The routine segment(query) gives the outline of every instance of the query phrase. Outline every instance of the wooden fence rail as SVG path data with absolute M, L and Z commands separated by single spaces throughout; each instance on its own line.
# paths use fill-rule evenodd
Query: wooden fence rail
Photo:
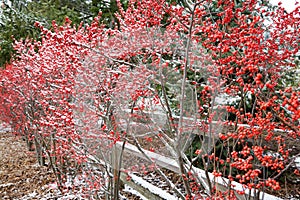
M 241 200 L 252 200 L 257 199 L 254 194 L 260 193 L 259 194 L 259 200 L 281 200 L 281 198 L 262 192 L 261 191 L 252 189 L 252 190 L 247 189 L 246 187 L 239 183 L 234 181 L 230 183 L 236 187 L 232 188 L 236 191 L 244 191 L 245 195 L 241 195 L 236 192 L 236 196 Z M 161 167 L 172 171 L 178 173 L 180 172 L 179 166 L 175 160 L 171 158 L 143 149 L 143 152 L 150 158 L 159 166 Z M 192 171 L 194 171 L 198 177 L 207 182 L 212 181 L 216 182 L 217 190 L 222 191 L 224 192 L 228 190 L 229 179 L 222 177 L 215 177 L 212 173 L 208 173 L 209 175 L 209 179 L 208 181 L 204 170 L 194 167 L 193 166 Z M 143 159 L 146 159 L 145 155 L 135 146 L 131 144 L 127 143 L 125 146 L 124 151 L 129 154 Z M 117 141 L 116 145 L 119 150 L 123 149 L 122 148 L 123 143 Z

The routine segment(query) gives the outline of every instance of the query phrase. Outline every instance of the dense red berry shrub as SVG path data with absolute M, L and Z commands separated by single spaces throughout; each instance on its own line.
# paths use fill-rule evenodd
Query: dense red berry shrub
M 192 166 L 195 161 L 200 162 L 206 171 L 211 171 L 215 177 L 226 176 L 231 182 L 235 180 L 250 188 L 260 189 L 270 187 L 276 190 L 280 187 L 276 179 L 292 162 L 287 141 L 300 139 L 299 122 L 300 117 L 299 104 L 299 91 L 277 83 L 284 78 L 284 72 L 295 66 L 294 61 L 299 52 L 299 8 L 288 14 L 281 9 L 274 11 L 268 11 L 255 0 L 241 2 L 238 6 L 234 1 L 219 1 L 215 4 L 211 1 L 198 1 L 185 7 L 172 5 L 162 1 L 134 1 L 129 2 L 125 11 L 119 2 L 118 23 L 115 29 L 109 29 L 98 23 L 98 18 L 90 25 L 71 26 L 71 21 L 67 18 L 64 26 L 59 27 L 53 22 L 52 30 L 47 30 L 37 23 L 43 37 L 41 41 L 24 40 L 15 42 L 17 56 L 13 62 L 0 72 L 1 109 L 1 120 L 10 124 L 15 132 L 26 137 L 30 144 L 34 144 L 40 164 L 48 164 L 55 172 L 61 190 L 73 189 L 67 187 L 69 180 L 75 187 L 79 180 L 84 180 L 85 187 L 81 189 L 89 195 L 101 195 L 107 192 L 116 198 L 118 194 L 120 173 L 126 170 L 145 169 L 138 163 L 125 162 L 129 158 L 117 148 L 117 144 L 133 143 L 143 154 L 142 148 L 174 157 L 178 163 L 186 195 L 175 189 L 178 196 L 192 198 L 203 187 L 209 195 L 232 198 L 234 194 L 230 188 L 224 194 L 217 190 L 213 180 L 207 186 L 186 165 Z M 200 139 L 192 163 L 184 154 L 196 134 Z M 158 166 L 154 165 L 157 171 L 162 172 Z M 227 104 L 226 99 L 235 99 Z M 154 140 L 161 145 L 153 144 Z

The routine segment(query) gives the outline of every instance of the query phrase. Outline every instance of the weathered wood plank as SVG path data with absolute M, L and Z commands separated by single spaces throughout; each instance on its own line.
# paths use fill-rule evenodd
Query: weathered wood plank
M 138 192 L 143 196 L 148 199 L 155 200 L 177 200 L 179 199 L 174 196 L 173 196 L 160 188 L 159 188 L 137 176 L 133 174 L 129 174 L 121 173 L 120 179 L 121 179 L 123 183 L 129 186 Z
M 178 165 L 176 161 L 173 159 L 147 150 L 143 150 L 145 154 L 155 162 L 159 166 L 175 172 L 179 173 L 180 170 Z M 259 192 L 258 190 L 255 191 L 254 189 L 250 190 L 245 188 L 242 184 L 239 183 L 234 181 L 230 183 L 236 187 L 232 188 L 236 191 L 244 191 L 246 195 L 241 195 L 237 193 L 236 194 L 239 200 L 246 200 L 250 199 L 254 200 L 255 198 L 253 194 Z M 226 191 L 228 188 L 229 181 L 227 178 L 221 177 L 215 177 L 212 173 L 208 173 L 210 181 L 214 181 L 217 185 L 217 189 L 221 191 Z M 137 147 L 131 144 L 127 143 L 125 146 L 124 150 L 131 155 L 136 156 L 140 158 L 146 159 L 144 155 L 139 151 Z M 281 200 L 281 198 L 265 193 L 260 192 L 259 196 L 259 200 Z M 194 167 L 191 169 L 196 173 L 199 178 L 203 179 L 207 182 L 208 181 L 204 170 Z M 122 143 L 118 142 L 116 144 L 117 148 L 122 148 Z

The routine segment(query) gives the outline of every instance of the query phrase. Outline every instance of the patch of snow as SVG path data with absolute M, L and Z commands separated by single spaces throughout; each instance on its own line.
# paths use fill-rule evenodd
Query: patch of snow
M 123 190 L 125 192 L 126 192 L 130 193 L 139 197 L 143 200 L 149 200 L 146 198 L 141 194 L 140 193 L 129 186 L 127 185 L 126 184 Z
M 14 183 L 8 183 L 4 184 L 0 184 L 0 188 L 8 187 L 14 185 Z
M 265 151 L 267 152 L 263 153 L 263 156 L 271 156 L 273 158 L 281 158 L 279 159 L 283 160 L 282 156 L 277 152 L 269 151 Z
M 0 133 L 12 132 L 11 131 L 13 130 L 5 125 L 1 125 L 0 123 Z
M 221 105 L 229 105 L 227 104 L 231 105 L 235 103 L 240 100 L 240 97 L 236 96 L 237 97 L 230 96 L 224 93 L 225 94 L 221 94 L 215 98 L 215 100 L 216 104 Z
M 133 174 L 129 174 L 131 178 L 132 181 L 140 185 L 145 188 L 146 188 L 152 193 L 156 195 L 157 195 L 163 199 L 170 200 L 179 200 L 176 197 L 168 193 L 160 188 L 157 187 L 149 183 L 142 178 L 137 176 Z
M 281 6 L 289 13 L 293 11 L 296 7 L 295 2 L 296 4 L 296 0 L 282 0 L 284 1 L 280 0 L 270 0 L 270 3 L 274 5 L 278 5 L 279 2 L 282 2 L 282 5 Z
M 300 156 L 298 157 L 296 157 L 294 163 L 295 161 L 296 168 L 300 170 Z
M 83 198 L 79 195 L 67 194 L 69 195 L 66 195 L 57 199 L 58 200 L 64 200 L 77 199 L 77 200 L 82 199 L 83 200 Z
M 38 193 L 36 193 L 35 191 L 31 193 L 26 195 L 27 196 L 23 196 L 20 200 L 29 200 L 34 198 L 37 199 L 38 197 Z

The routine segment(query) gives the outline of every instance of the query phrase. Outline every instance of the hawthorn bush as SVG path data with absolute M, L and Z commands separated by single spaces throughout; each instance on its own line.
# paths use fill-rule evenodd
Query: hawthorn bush
M 54 21 L 50 31 L 38 23 L 34 24 L 41 29 L 42 38 L 41 42 L 29 40 L 16 41 L 15 46 L 18 56 L 11 64 L 1 71 L 1 120 L 11 125 L 16 134 L 24 136 L 28 142 L 31 149 L 35 149 L 40 164 L 50 166 L 57 177 L 57 183 L 62 192 L 72 190 L 94 198 L 99 198 L 105 196 L 109 199 L 116 199 L 119 195 L 121 173 L 141 171 L 153 167 L 174 191 L 177 197 L 191 199 L 200 196 L 236 199 L 233 181 L 238 181 L 248 188 L 263 190 L 267 187 L 277 190 L 281 187 L 277 180 L 284 171 L 291 167 L 295 157 L 291 156 L 289 141 L 299 139 L 299 121 L 300 117 L 299 104 L 299 91 L 278 84 L 286 70 L 295 67 L 294 61 L 299 52 L 299 8 L 287 15 L 281 7 L 274 11 L 269 11 L 255 0 L 249 0 L 238 3 L 220 0 L 216 5 L 210 1 L 198 1 L 182 7 L 155 0 L 141 1 L 131 0 L 125 11 L 118 1 L 119 10 L 116 16 L 119 25 L 109 29 L 98 22 L 101 14 L 89 25 L 71 26 L 71 22 L 68 18 L 63 26 L 57 26 Z M 146 155 L 143 149 L 149 150 L 174 158 L 177 162 L 184 187 L 184 193 L 169 179 L 163 173 L 160 167 Z M 215 177 L 223 176 L 229 179 L 228 191 L 218 191 L 214 179 L 206 182 L 192 170 L 195 163 L 200 163 L 206 172 L 212 172 Z M 125 151 L 126 143 L 134 144 L 149 161 L 132 163 Z M 194 157 L 189 159 L 185 153 L 197 136 L 197 149 L 193 149 Z M 227 99 L 234 99 L 233 104 L 226 103 Z M 151 164 L 149 168 L 144 166 Z

